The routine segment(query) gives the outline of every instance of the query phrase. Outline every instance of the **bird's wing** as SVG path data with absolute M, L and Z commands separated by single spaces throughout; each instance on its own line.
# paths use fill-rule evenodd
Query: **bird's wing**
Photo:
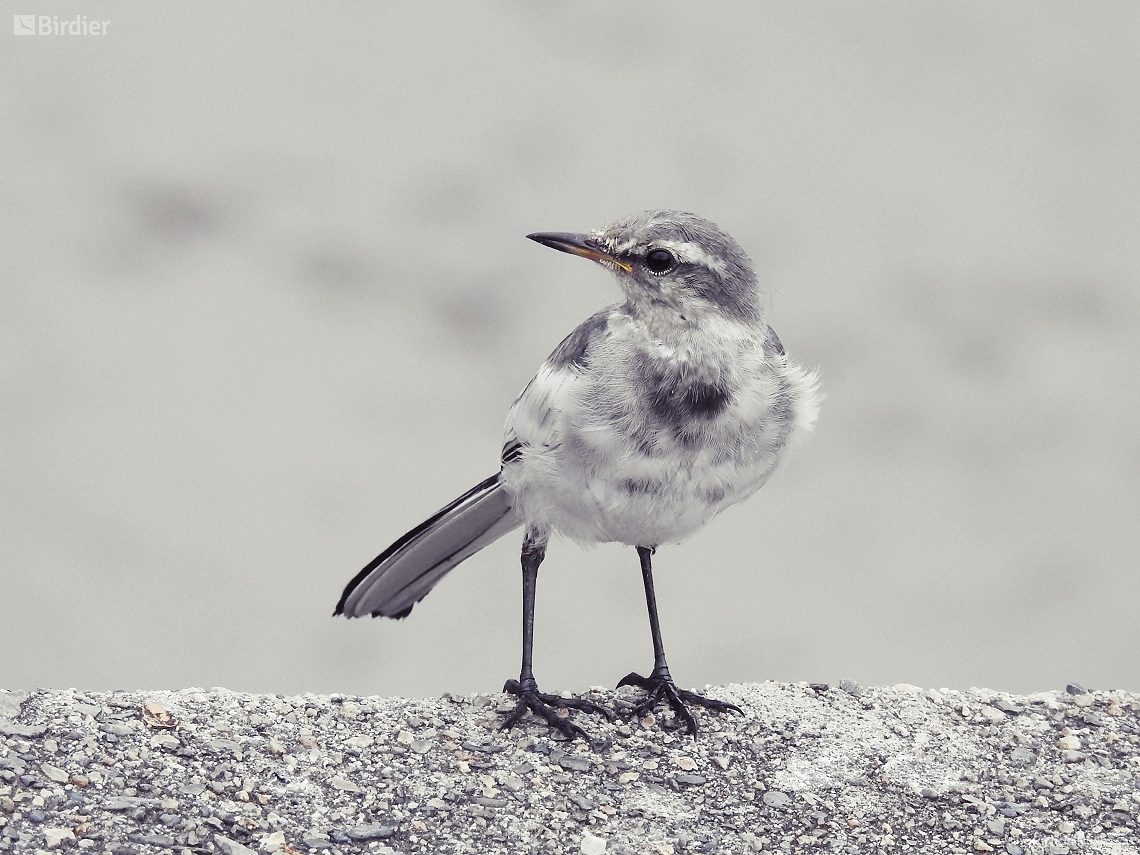
M 505 465 L 517 458 L 526 447 L 552 446 L 560 441 L 560 412 L 571 390 L 588 369 L 591 350 L 594 344 L 606 335 L 609 318 L 618 307 L 608 307 L 589 318 L 564 339 L 542 365 L 515 402 L 508 414 L 502 460 Z
M 480 483 L 400 538 L 364 568 L 345 588 L 333 614 L 349 617 L 378 616 L 402 618 L 407 616 L 415 604 L 425 596 L 444 575 L 464 560 L 521 524 L 512 507 L 510 497 L 500 484 L 500 476 L 496 474 Z

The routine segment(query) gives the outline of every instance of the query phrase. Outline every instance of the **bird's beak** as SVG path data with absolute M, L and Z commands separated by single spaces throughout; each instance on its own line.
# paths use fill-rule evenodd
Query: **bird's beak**
M 599 249 L 590 235 L 570 233 L 532 233 L 525 237 L 554 249 L 586 258 L 596 261 L 612 264 L 628 273 L 632 271 L 632 267 L 614 256 Z

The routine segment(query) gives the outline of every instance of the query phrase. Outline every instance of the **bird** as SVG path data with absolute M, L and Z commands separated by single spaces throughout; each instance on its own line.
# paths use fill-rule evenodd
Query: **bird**
M 589 737 L 560 707 L 615 718 L 609 708 L 585 699 L 539 692 L 532 661 L 537 576 L 552 533 L 586 545 L 613 542 L 634 547 L 639 558 L 655 662 L 647 677 L 633 671 L 618 683 L 646 693 L 630 710 L 638 717 L 666 705 L 673 714 L 670 726 L 696 737 L 699 728 L 689 707 L 741 713 L 737 706 L 676 687 L 663 648 L 651 563 L 658 547 L 678 543 L 702 528 L 723 510 L 746 499 L 762 487 L 785 456 L 811 432 L 820 407 L 819 374 L 791 361 L 767 319 L 765 301 L 750 259 L 738 243 L 716 224 L 688 212 L 650 209 L 588 233 L 540 232 L 525 236 L 546 247 L 596 262 L 614 274 L 623 299 L 592 315 L 565 338 L 544 362 L 508 411 L 499 470 L 391 544 L 347 583 L 333 616 L 405 618 L 446 574 L 473 554 L 517 528 L 522 528 L 522 660 L 519 678 L 508 680 L 503 690 L 518 700 L 500 726 L 509 730 L 530 711 L 567 739 Z

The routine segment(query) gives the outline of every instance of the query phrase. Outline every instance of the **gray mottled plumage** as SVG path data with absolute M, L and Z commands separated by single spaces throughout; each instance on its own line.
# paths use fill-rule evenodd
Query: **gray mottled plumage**
M 583 322 L 550 354 L 508 413 L 501 471 L 400 539 L 363 570 L 345 589 L 336 614 L 404 617 L 448 570 L 489 542 L 519 526 L 524 526 L 524 569 L 528 552 L 540 559 L 552 531 L 585 543 L 617 541 L 642 549 L 648 595 L 651 591 L 647 554 L 658 546 L 679 541 L 700 529 L 725 508 L 748 497 L 763 485 L 788 450 L 808 432 L 818 412 L 817 377 L 789 361 L 775 332 L 768 326 L 752 264 L 738 244 L 716 225 L 689 213 L 647 210 L 587 235 L 547 233 L 528 236 L 547 246 L 595 260 L 614 271 L 624 299 Z

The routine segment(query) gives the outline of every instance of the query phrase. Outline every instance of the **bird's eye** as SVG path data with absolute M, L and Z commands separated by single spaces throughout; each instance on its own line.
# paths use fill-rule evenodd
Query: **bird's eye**
M 667 250 L 658 248 L 650 250 L 645 257 L 645 265 L 650 272 L 657 273 L 663 273 L 675 266 L 676 261 L 673 255 Z

